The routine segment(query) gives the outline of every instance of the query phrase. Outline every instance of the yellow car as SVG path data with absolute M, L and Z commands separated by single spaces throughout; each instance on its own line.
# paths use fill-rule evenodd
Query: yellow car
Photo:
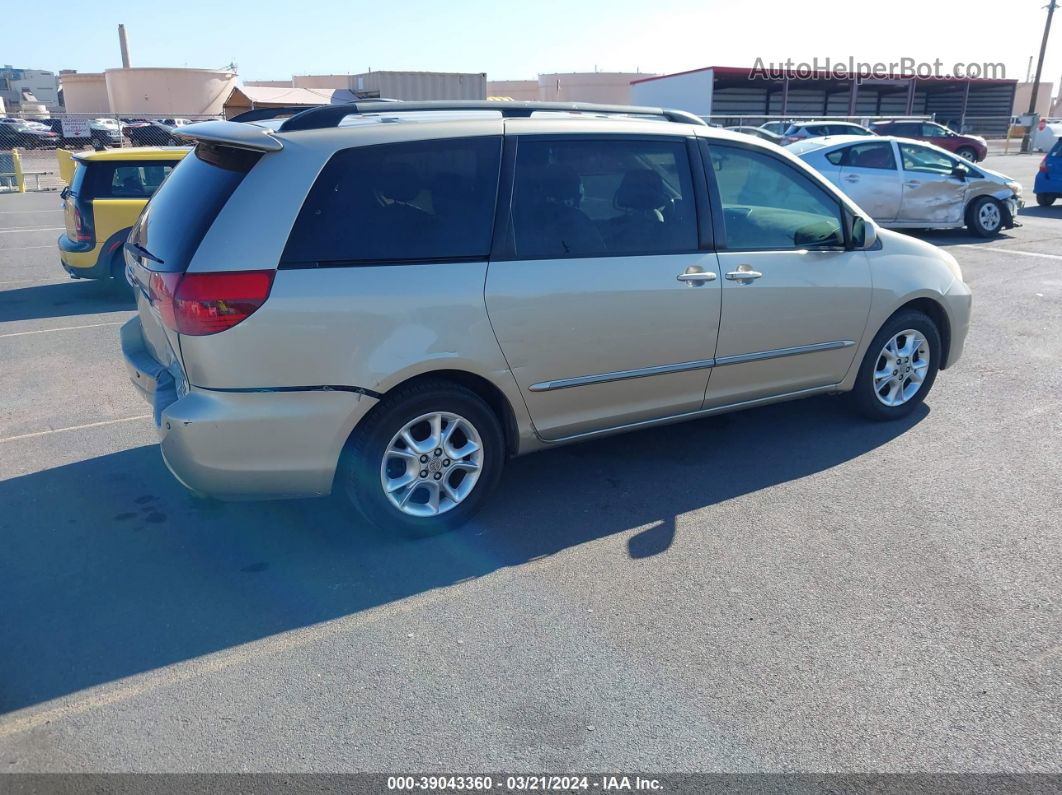
M 184 147 L 141 147 L 79 153 L 72 156 L 73 172 L 63 193 L 66 232 L 57 240 L 62 265 L 72 278 L 115 279 L 118 286 L 125 287 L 122 248 L 131 227 L 152 195 L 169 173 L 191 149 Z

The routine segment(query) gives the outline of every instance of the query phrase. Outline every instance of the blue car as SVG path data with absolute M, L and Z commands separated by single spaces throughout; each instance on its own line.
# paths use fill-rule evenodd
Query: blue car
M 1043 159 L 1036 177 L 1034 187 L 1037 203 L 1042 207 L 1051 206 L 1058 198 L 1062 197 L 1062 139 L 1060 139 Z

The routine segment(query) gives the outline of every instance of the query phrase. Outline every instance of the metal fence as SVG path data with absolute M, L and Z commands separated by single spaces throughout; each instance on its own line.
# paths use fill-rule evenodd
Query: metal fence
M 57 113 L 45 116 L 11 114 L 0 118 L 0 150 L 20 149 L 24 150 L 65 148 L 72 150 L 97 149 L 151 145 L 180 145 L 174 133 L 187 124 L 221 117 L 191 114 L 160 117 L 130 114 L 89 114 Z
M 59 176 L 57 153 L 145 146 L 170 146 L 184 144 L 175 134 L 183 125 L 222 117 L 197 114 L 179 114 L 163 117 L 132 114 L 86 114 L 56 113 L 51 115 L 11 114 L 0 117 L 0 192 L 35 190 L 58 190 L 65 184 Z

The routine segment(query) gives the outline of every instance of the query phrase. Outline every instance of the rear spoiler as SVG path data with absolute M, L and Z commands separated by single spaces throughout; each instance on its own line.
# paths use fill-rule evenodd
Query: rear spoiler
M 257 125 L 228 121 L 213 120 L 189 125 L 174 129 L 173 136 L 211 143 L 221 144 L 237 148 L 266 152 L 280 151 L 283 147 L 283 143 L 272 135 L 272 131 Z

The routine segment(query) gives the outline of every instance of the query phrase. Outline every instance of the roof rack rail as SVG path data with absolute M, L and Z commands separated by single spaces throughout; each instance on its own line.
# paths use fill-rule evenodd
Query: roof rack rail
M 293 106 L 270 108 L 259 108 L 246 111 L 228 119 L 228 121 L 245 123 L 276 118 L 282 116 L 293 116 L 315 106 L 303 106 Z
M 279 127 L 278 132 L 332 128 L 337 127 L 346 116 L 353 115 L 384 113 L 438 111 L 460 111 L 483 110 L 499 112 L 505 118 L 527 118 L 537 111 L 660 117 L 671 122 L 694 124 L 704 126 L 705 122 L 693 114 L 684 111 L 660 108 L 568 102 L 553 102 L 474 100 L 461 101 L 406 101 L 392 102 L 366 101 L 322 106 L 309 108 L 289 118 Z

